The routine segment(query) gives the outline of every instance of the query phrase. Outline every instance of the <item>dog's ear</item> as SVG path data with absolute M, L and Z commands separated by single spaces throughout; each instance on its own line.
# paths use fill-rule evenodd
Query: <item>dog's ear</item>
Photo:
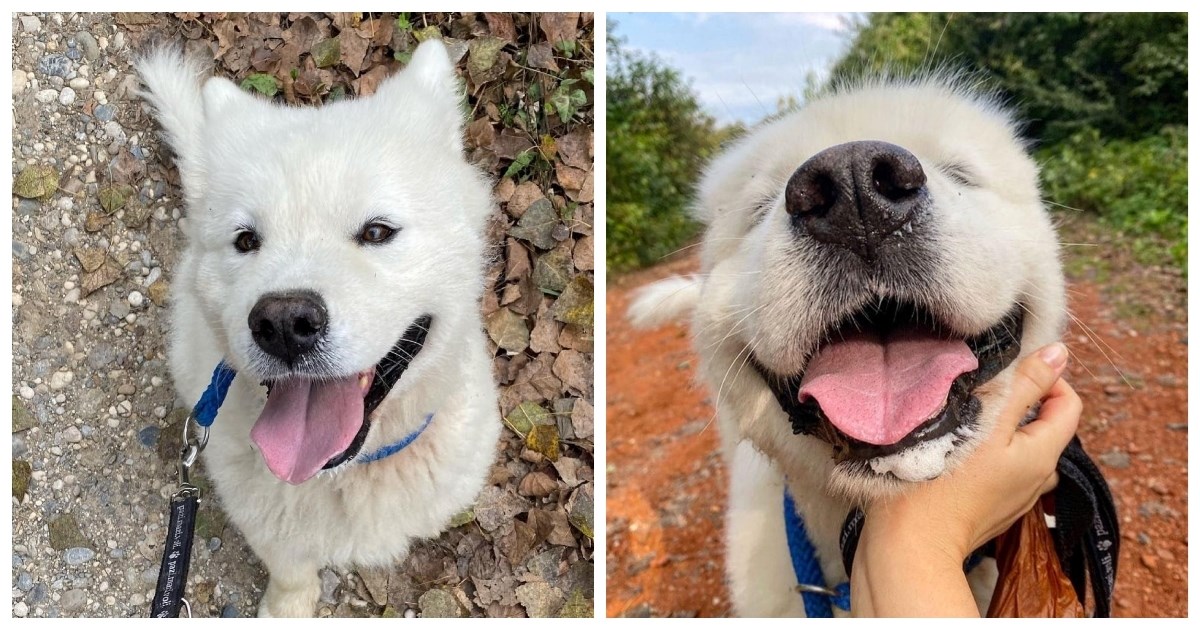
M 461 149 L 463 117 L 462 112 L 463 92 L 446 47 L 440 40 L 432 39 L 421 43 L 414 52 L 410 61 L 404 69 L 381 84 L 374 97 L 382 100 L 391 109 L 406 109 L 411 98 L 431 98 L 435 103 L 436 107 L 420 109 L 429 113 L 434 119 L 430 121 L 435 132 L 447 134 L 445 140 L 448 145 Z

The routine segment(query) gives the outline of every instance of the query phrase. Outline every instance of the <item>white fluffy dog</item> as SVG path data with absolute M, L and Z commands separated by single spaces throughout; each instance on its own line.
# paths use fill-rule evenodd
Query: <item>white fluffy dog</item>
M 751 616 L 802 616 L 805 611 L 790 560 L 783 511 L 784 487 L 788 487 L 816 551 L 827 589 L 846 580 L 838 539 L 843 521 L 854 506 L 942 474 L 966 458 L 995 424 L 1017 358 L 1059 338 L 1064 324 L 1065 300 L 1056 237 L 1039 195 L 1037 168 L 1019 139 L 1014 121 L 992 96 L 974 93 L 953 79 L 928 78 L 910 81 L 880 80 L 842 88 L 749 133 L 711 164 L 700 187 L 696 212 L 706 224 L 699 275 L 665 280 L 644 290 L 630 310 L 636 323 L 647 325 L 689 313 L 704 378 L 714 395 L 731 482 L 727 518 L 727 570 L 736 613 Z M 969 576 L 984 611 L 995 579 L 995 563 L 985 562 Z
M 188 209 L 185 231 L 189 242 L 173 278 L 170 365 L 179 396 L 188 406 L 198 401 L 219 361 L 232 366 L 238 374 L 215 422 L 204 458 L 224 508 L 269 570 L 270 581 L 258 613 L 267 616 L 312 616 L 319 594 L 318 570 L 325 565 L 386 565 L 404 558 L 413 539 L 438 536 L 454 515 L 473 503 L 493 462 L 502 423 L 477 303 L 483 289 L 485 219 L 493 208 L 488 180 L 465 160 L 461 140 L 461 95 L 444 45 L 433 40 L 420 45 L 406 69 L 382 83 L 374 96 L 311 108 L 281 107 L 248 93 L 171 49 L 153 51 L 137 63 L 151 103 L 176 153 Z

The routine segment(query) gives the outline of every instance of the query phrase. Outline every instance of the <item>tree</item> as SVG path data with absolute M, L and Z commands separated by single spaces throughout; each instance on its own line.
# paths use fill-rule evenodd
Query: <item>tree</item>
M 621 270 L 650 264 L 676 249 L 695 234 L 698 227 L 687 212 L 700 171 L 717 146 L 715 123 L 704 111 L 688 83 L 674 70 L 657 58 L 626 50 L 613 34 L 614 25 L 610 23 L 608 40 L 607 107 L 606 211 L 607 247 L 606 256 L 610 269 Z
M 1104 13 L 902 14 L 874 14 L 857 25 L 853 45 L 832 71 L 835 77 L 846 78 L 887 68 L 902 72 L 944 66 L 981 72 L 1014 103 L 1029 125 L 1027 132 L 1044 144 L 1054 144 L 1085 128 L 1095 128 L 1105 137 L 1132 139 L 1158 132 L 1163 126 L 1187 124 L 1187 14 L 1173 13 Z

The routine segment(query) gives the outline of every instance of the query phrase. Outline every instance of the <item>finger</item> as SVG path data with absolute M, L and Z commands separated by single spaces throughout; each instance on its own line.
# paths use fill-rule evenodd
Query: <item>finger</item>
M 1041 400 L 1051 388 L 1064 368 L 1067 360 L 1066 348 L 1060 341 L 1046 346 L 1026 357 L 1017 365 L 1013 380 L 1007 407 L 1001 417 L 1002 429 L 1007 428 L 1009 434 L 1018 427 L 1029 407 Z
M 1056 461 L 1075 434 L 1077 429 L 1082 410 L 1082 402 L 1079 396 L 1067 382 L 1060 378 L 1054 383 L 1040 409 L 1037 419 L 1018 429 L 1013 440 L 1024 440 L 1034 461 L 1046 461 L 1049 457 Z

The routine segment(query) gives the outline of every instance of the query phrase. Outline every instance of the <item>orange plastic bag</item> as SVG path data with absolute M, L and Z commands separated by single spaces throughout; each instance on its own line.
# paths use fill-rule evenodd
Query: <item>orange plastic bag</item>
M 995 552 L 999 576 L 987 616 L 1012 618 L 1043 617 L 1064 618 L 1088 616 L 1083 605 L 1077 598 L 1071 582 L 1062 569 L 1056 554 L 1052 537 L 1045 520 L 1043 506 L 1040 502 L 1008 530 L 995 539 Z

